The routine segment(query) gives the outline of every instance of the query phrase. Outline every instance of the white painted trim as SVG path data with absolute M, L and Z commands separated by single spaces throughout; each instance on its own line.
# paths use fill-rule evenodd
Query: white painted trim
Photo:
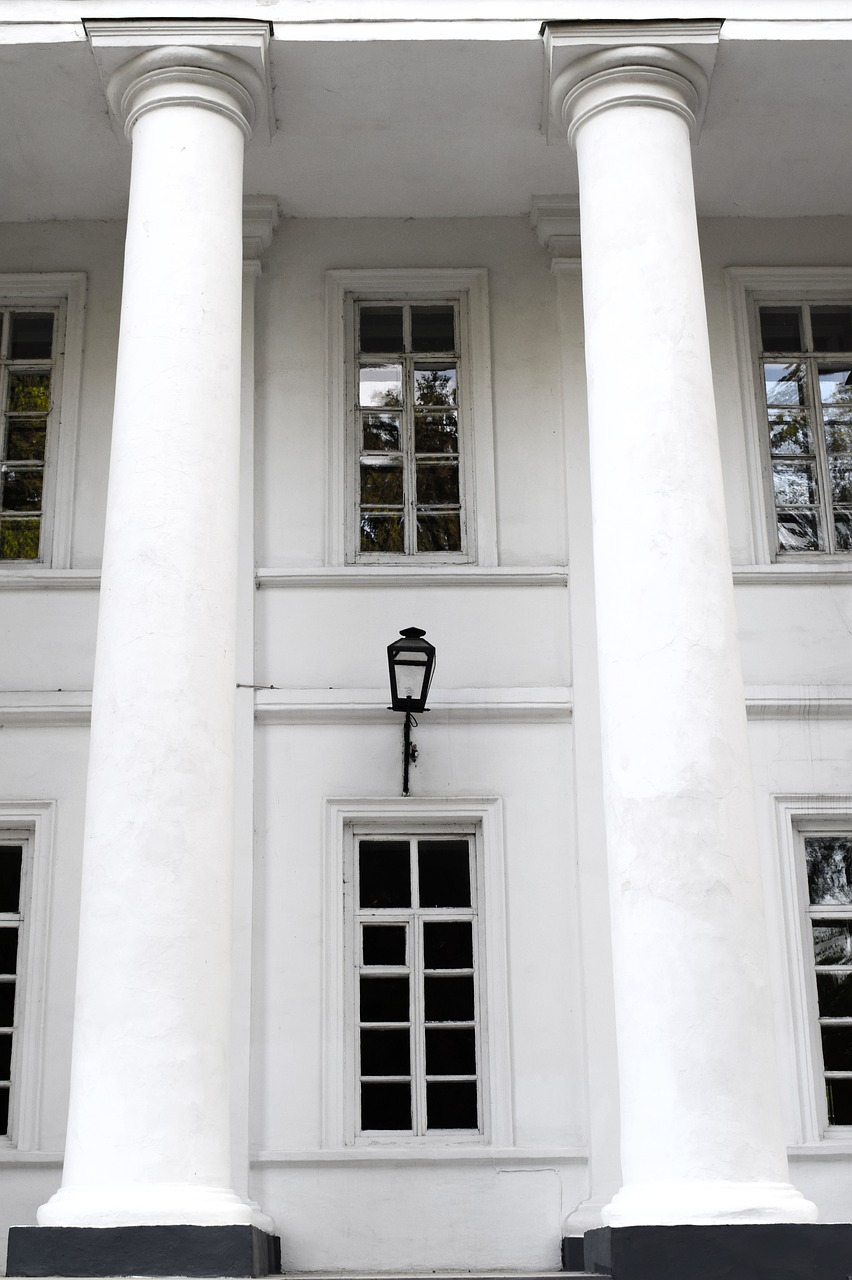
M 798 686 L 746 686 L 746 711 L 749 719 L 839 719 L 852 718 L 852 686 L 802 685 Z
M 90 690 L 67 691 L 59 690 L 42 691 L 0 692 L 0 727 L 19 724 L 47 726 L 71 724 L 86 725 L 90 722 L 92 694 Z
M 12 1109 L 10 1116 L 10 1139 L 2 1146 L 20 1151 L 36 1150 L 39 1143 L 47 962 L 47 958 L 56 801 L 0 801 L 0 831 L 25 831 L 28 836 L 28 856 L 22 879 L 21 897 L 23 921 L 23 963 L 19 975 L 18 1008 L 23 1008 L 23 1024 L 15 1034 Z
M 461 564 L 402 565 L 398 566 L 356 564 L 344 568 L 272 569 L 261 568 L 257 571 L 256 580 L 258 588 L 283 587 L 345 587 L 355 584 L 382 587 L 446 587 L 450 586 L 475 587 L 510 586 L 531 587 L 551 586 L 566 587 L 568 580 L 568 566 L 521 567 L 503 566 L 484 567 Z
M 735 586 L 767 586 L 795 585 L 818 586 L 849 585 L 852 581 L 852 564 L 844 557 L 826 557 L 817 563 L 803 558 L 794 562 L 783 562 L 734 567 L 733 576 Z
M 46 461 L 46 490 L 43 510 L 45 526 L 42 537 L 43 561 L 46 568 L 65 569 L 71 564 L 73 509 L 81 385 L 87 277 L 82 272 L 0 274 L 0 298 L 13 304 L 24 301 L 61 307 L 58 339 L 61 348 L 54 356 L 54 374 L 58 390 L 58 422 L 53 424 L 53 440 L 48 443 L 49 456 Z M 29 575 L 38 573 L 33 564 L 21 564 L 19 573 Z M 16 567 L 7 563 L 3 575 L 16 573 Z
M 832 1131 L 826 1136 L 827 1116 L 822 1075 L 819 1066 L 821 1060 L 813 958 L 809 933 L 808 900 L 806 870 L 801 853 L 799 832 L 808 826 L 852 825 L 852 794 L 780 794 L 774 796 L 779 856 L 778 861 L 785 929 L 785 953 L 787 957 L 786 991 L 792 1042 L 789 1047 L 795 1082 L 797 1105 L 798 1145 L 815 1146 L 826 1151 L 836 1151 L 837 1133 L 849 1143 L 842 1131 Z
M 89 570 L 61 569 L 23 567 L 19 569 L 7 567 L 0 568 L 0 591 L 9 590 L 42 590 L 52 588 L 78 590 L 100 590 L 100 571 Z
M 350 1113 L 354 1104 L 350 1064 L 347 1058 L 348 968 L 345 955 L 344 876 L 346 834 L 353 824 L 368 824 L 378 832 L 386 827 L 413 832 L 461 822 L 475 828 L 481 844 L 477 861 L 478 895 L 485 962 L 481 976 L 483 1041 L 487 1064 L 483 1070 L 483 1093 L 487 1101 L 486 1138 L 477 1142 L 474 1149 L 484 1154 L 512 1146 L 513 1137 L 510 1041 L 502 801 L 496 797 L 448 797 L 432 799 L 401 797 L 326 800 L 323 871 L 323 1067 L 322 1148 L 332 1151 L 350 1147 L 362 1155 L 368 1148 L 350 1146 L 355 1124 Z M 415 1142 L 395 1149 L 406 1157 L 415 1157 L 439 1144 Z M 373 1148 L 387 1158 L 389 1149 L 378 1144 Z M 444 1153 L 457 1148 L 449 1141 L 439 1149 Z M 463 1149 L 474 1147 L 469 1138 L 458 1146 Z
M 724 272 L 731 326 L 734 366 L 738 369 L 742 420 L 742 437 L 746 447 L 753 554 L 758 566 L 771 565 L 777 570 L 790 568 L 793 574 L 821 573 L 825 561 L 839 562 L 848 571 L 852 570 L 852 561 L 848 555 L 820 555 L 818 560 L 787 554 L 775 560 L 774 550 L 775 509 L 760 398 L 760 377 L 757 365 L 759 345 L 756 327 L 756 303 L 773 301 L 802 302 L 852 298 L 852 267 L 728 267 Z M 735 570 L 735 582 L 750 570 Z
M 422 714 L 422 724 L 513 722 L 532 723 L 569 720 L 572 713 L 572 694 L 568 687 L 550 688 L 496 688 L 432 690 L 428 712 Z M 264 724 L 343 723 L 400 725 L 399 713 L 388 709 L 388 689 L 327 689 L 295 690 L 259 687 L 256 692 L 255 720 Z
M 488 278 L 487 268 L 336 269 L 326 272 L 326 315 L 327 457 L 328 493 L 326 559 L 331 566 L 344 566 L 347 558 L 347 535 L 350 522 L 347 501 L 348 441 L 346 296 L 400 297 L 403 301 L 441 294 L 466 294 L 466 322 L 462 338 L 467 348 L 465 427 L 463 441 L 468 549 L 468 558 L 481 566 L 497 565 L 497 541 Z

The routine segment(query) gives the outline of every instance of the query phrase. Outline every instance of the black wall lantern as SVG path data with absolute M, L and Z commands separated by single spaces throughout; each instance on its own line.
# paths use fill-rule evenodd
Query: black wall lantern
M 416 758 L 417 752 L 410 736 L 414 712 L 427 711 L 426 703 L 435 665 L 435 647 L 425 639 L 425 633 L 421 628 L 411 627 L 400 631 L 400 638 L 387 646 L 391 696 L 391 710 L 405 712 L 403 752 L 403 796 L 409 795 L 409 766 Z

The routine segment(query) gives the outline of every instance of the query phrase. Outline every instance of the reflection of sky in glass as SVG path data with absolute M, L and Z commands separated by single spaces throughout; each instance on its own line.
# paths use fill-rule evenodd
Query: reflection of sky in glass
M 790 506 L 812 504 L 815 500 L 815 488 L 813 468 L 812 464 L 799 464 L 777 463 L 773 467 L 773 476 L 776 499 L 779 505 Z
M 366 406 L 391 406 L 401 404 L 402 388 L 402 370 L 400 365 L 377 365 L 373 366 L 362 366 L 360 370 L 360 404 Z
M 820 391 L 822 403 L 826 404 L 835 403 L 852 403 L 852 373 L 848 367 L 833 369 L 820 366 L 819 373 Z
M 804 373 L 803 366 L 796 364 L 779 364 L 767 363 L 764 367 L 767 403 L 771 405 L 796 405 L 804 402 Z

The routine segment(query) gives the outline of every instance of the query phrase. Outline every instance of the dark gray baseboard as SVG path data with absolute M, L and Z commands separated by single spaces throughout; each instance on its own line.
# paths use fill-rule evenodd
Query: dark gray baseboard
M 183 1276 L 190 1277 L 261 1277 L 281 1273 L 280 1239 L 249 1225 L 208 1226 L 188 1225 L 155 1226 L 83 1227 L 10 1227 L 6 1276 L 27 1277 Z
M 584 1233 L 584 1270 L 616 1280 L 849 1280 L 852 1275 L 852 1224 L 749 1224 L 745 1225 L 700 1225 L 605 1227 Z

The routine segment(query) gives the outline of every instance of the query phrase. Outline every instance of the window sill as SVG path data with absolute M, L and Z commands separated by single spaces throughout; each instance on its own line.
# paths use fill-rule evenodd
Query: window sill
M 39 590 L 49 588 L 88 590 L 98 590 L 100 585 L 100 572 L 96 570 L 66 569 L 53 569 L 46 566 L 22 564 L 18 567 L 0 567 L 0 590 Z
M 799 1159 L 822 1158 L 852 1157 L 852 1130 L 847 1130 L 845 1134 L 835 1137 L 830 1135 L 818 1142 L 800 1144 L 788 1147 L 788 1157 L 792 1160 Z
M 434 1163 L 460 1162 L 491 1164 L 541 1165 L 558 1161 L 586 1163 L 588 1159 L 588 1151 L 583 1147 L 547 1148 L 538 1149 L 507 1147 L 494 1147 L 482 1144 L 456 1146 L 390 1146 L 333 1148 L 318 1150 L 277 1152 L 261 1151 L 252 1156 L 250 1161 L 251 1167 L 270 1166 L 311 1165 L 334 1163 L 379 1163 L 383 1162 Z
M 317 586 L 338 587 L 359 584 L 390 587 L 416 585 L 420 587 L 431 586 L 566 586 L 568 579 L 568 568 L 563 565 L 529 567 L 521 566 L 504 566 L 484 567 L 466 564 L 444 564 L 416 565 L 367 565 L 359 564 L 343 567 L 271 569 L 263 568 L 256 572 L 256 585 L 260 588 L 268 587 Z
M 847 584 L 852 583 L 852 558 L 846 556 L 818 561 L 780 561 L 770 564 L 733 566 L 734 585 L 818 585 Z

